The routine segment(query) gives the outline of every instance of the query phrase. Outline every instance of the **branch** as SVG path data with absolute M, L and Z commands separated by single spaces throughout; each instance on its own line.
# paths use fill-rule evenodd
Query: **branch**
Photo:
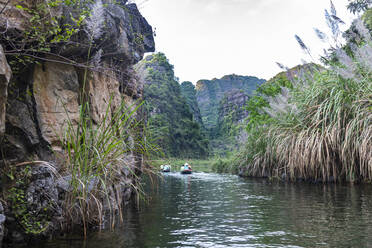
M 10 0 L 8 0 L 3 7 L 0 12 L 1 15 L 5 9 L 10 2 Z
M 68 59 L 60 55 L 45 52 L 43 53 L 55 56 L 56 56 L 64 60 L 66 60 L 65 61 L 54 59 L 45 58 L 31 54 L 26 53 L 21 51 L 8 51 L 3 53 L 6 55 L 11 56 L 27 56 L 36 59 L 48 62 L 52 62 L 62 64 L 75 66 L 80 68 L 89 69 L 89 70 L 101 73 L 111 78 L 114 78 L 111 73 L 107 73 L 105 69 L 109 69 L 113 71 L 114 72 L 118 73 L 122 72 L 120 70 L 116 70 L 112 68 L 106 68 L 102 67 L 103 69 L 101 70 L 97 68 L 79 63 L 75 61 L 71 60 Z

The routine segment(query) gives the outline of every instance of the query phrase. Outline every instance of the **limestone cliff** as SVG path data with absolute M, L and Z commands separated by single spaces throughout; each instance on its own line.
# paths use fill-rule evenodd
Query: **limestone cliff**
M 195 87 L 191 82 L 183 82 L 181 85 L 181 91 L 182 95 L 186 98 L 188 106 L 189 106 L 191 111 L 192 111 L 194 120 L 198 122 L 202 128 L 204 126 L 202 120 L 202 118 L 198 104 L 196 96 L 196 92 Z
M 144 60 L 137 64 L 136 68 L 144 78 L 145 82 L 144 91 L 144 95 L 148 124 L 148 128 L 151 134 L 150 136 L 157 145 L 164 152 L 166 156 L 174 157 L 195 158 L 207 156 L 209 151 L 208 142 L 205 137 L 188 104 L 186 99 L 182 96 L 180 84 L 175 79 L 173 68 L 169 63 L 165 55 L 161 53 L 151 55 L 147 56 Z
M 220 102 L 218 110 L 218 124 L 219 126 L 228 119 L 231 124 L 236 124 L 244 120 L 249 114 L 249 112 L 243 107 L 245 107 L 248 100 L 249 100 L 249 96 L 246 94 L 241 90 L 233 90 L 231 91 L 226 93 L 224 97 Z
M 36 236 L 47 236 L 59 231 L 64 222 L 63 206 L 71 175 L 67 174 L 65 157 L 61 139 L 64 135 L 69 120 L 75 126 L 80 120 L 79 112 L 83 102 L 89 102 L 89 115 L 94 125 L 101 122 L 124 102 L 128 105 L 136 104 L 143 94 L 143 84 L 134 72 L 133 65 L 143 57 L 144 53 L 154 51 L 154 41 L 151 27 L 140 13 L 135 4 L 128 4 L 126 0 L 116 2 L 106 1 L 97 7 L 97 3 L 87 3 L 83 9 L 88 12 L 88 17 L 84 19 L 76 6 L 62 2 L 52 2 L 59 6 L 49 4 L 45 7 L 49 18 L 63 28 L 45 36 L 47 41 L 40 40 L 30 41 L 33 17 L 30 9 L 36 9 L 36 1 L 22 1 L 21 7 L 19 1 L 12 0 L 0 3 L 0 76 L 0 131 L 1 141 L 0 166 L 2 170 L 0 185 L 2 189 L 2 200 L 8 203 L 4 206 L 7 219 L 5 226 L 5 238 L 7 243 L 22 242 Z M 27 185 L 22 184 L 26 210 L 35 213 L 39 213 L 48 206 L 52 204 L 47 213 L 47 224 L 36 233 L 22 225 L 19 210 L 12 206 L 11 189 L 17 190 L 17 177 L 24 172 L 23 168 L 29 168 Z M 117 176 L 124 178 L 127 184 L 114 186 L 119 188 L 118 193 L 123 202 L 127 201 L 132 193 L 131 185 L 136 183 L 137 178 L 124 170 Z M 133 151 L 128 153 L 123 161 L 128 169 L 140 173 L 141 169 L 142 157 Z M 99 34 L 90 35 L 87 22 L 92 20 L 99 6 L 101 15 L 97 22 L 101 24 Z M 68 23 L 78 23 L 77 29 L 69 29 Z M 58 34 L 68 41 L 60 39 L 53 43 Z M 14 71 L 11 78 L 10 67 Z M 24 42 L 18 45 L 17 40 Z M 72 32 L 70 37 L 67 31 Z
M 220 79 L 206 80 L 201 80 L 197 82 L 196 87 L 197 94 L 197 98 L 203 121 L 204 125 L 209 129 L 217 127 L 218 117 L 218 109 L 219 103 L 223 98 L 227 92 L 234 90 L 242 90 L 246 95 L 251 95 L 256 88 L 266 80 L 255 77 L 247 76 L 231 75 L 227 75 Z

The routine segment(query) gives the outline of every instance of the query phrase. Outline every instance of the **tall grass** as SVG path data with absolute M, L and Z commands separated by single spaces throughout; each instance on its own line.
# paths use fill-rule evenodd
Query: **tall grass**
M 67 194 L 65 206 L 66 214 L 71 221 L 70 224 L 76 224 L 76 220 L 83 224 L 85 236 L 89 224 L 102 225 L 105 219 L 105 210 L 109 209 L 110 216 L 113 218 L 116 212 L 121 212 L 122 194 L 126 188 L 130 188 L 136 192 L 141 194 L 141 188 L 137 185 L 131 182 L 129 178 L 138 179 L 137 173 L 133 164 L 133 154 L 143 153 L 143 141 L 138 132 L 140 122 L 136 120 L 135 115 L 142 104 L 136 104 L 127 108 L 124 101 L 116 108 L 114 112 L 111 112 L 111 100 L 107 107 L 104 117 L 100 123 L 95 124 L 89 114 L 89 104 L 85 102 L 85 107 L 81 107 L 79 122 L 75 123 L 68 119 L 66 132 L 62 140 L 62 144 L 67 158 L 66 162 L 67 166 L 68 174 L 71 174 L 70 187 Z
M 333 61 L 325 71 L 319 71 L 302 82 L 296 84 L 292 90 L 283 89 L 283 93 L 290 90 L 286 110 L 281 112 L 275 111 L 277 102 L 271 101 L 271 107 L 265 112 L 272 116 L 272 121 L 250 132 L 250 136 L 246 149 L 239 154 L 240 163 L 246 170 L 246 175 L 255 176 L 267 176 L 291 179 L 302 178 L 306 180 L 327 181 L 372 181 L 372 65 L 371 61 L 372 43 L 368 31 L 362 43 L 357 45 L 352 43 L 347 47 L 335 49 Z M 345 50 L 351 51 L 348 56 Z M 365 33 L 364 29 L 359 34 Z

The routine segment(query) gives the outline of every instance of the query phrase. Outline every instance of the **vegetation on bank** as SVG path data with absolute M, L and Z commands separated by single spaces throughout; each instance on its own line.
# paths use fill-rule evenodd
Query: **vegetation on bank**
M 348 44 L 342 47 L 337 45 L 333 47 L 331 53 L 324 57 L 325 68 L 313 67 L 314 71 L 310 73 L 301 73 L 294 77 L 280 77 L 267 84 L 259 91 L 259 95 L 250 100 L 248 109 L 251 113 L 247 126 L 248 138 L 245 148 L 240 151 L 233 163 L 232 169 L 241 168 L 246 176 L 274 177 L 294 180 L 300 178 L 306 180 L 348 182 L 365 181 L 372 181 L 372 78 L 372 48 L 371 31 L 366 28 L 360 20 L 356 20 L 348 33 Z M 333 38 L 337 38 L 339 21 L 334 17 L 327 17 L 333 32 Z M 308 49 L 301 40 L 300 44 L 304 49 Z

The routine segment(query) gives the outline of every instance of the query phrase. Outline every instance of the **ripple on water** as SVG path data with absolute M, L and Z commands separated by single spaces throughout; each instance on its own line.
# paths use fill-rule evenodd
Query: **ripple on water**
M 190 175 L 183 175 L 177 172 L 165 174 L 157 190 L 151 191 L 151 199 L 148 205 L 143 206 L 140 210 L 132 209 L 125 212 L 123 228 L 119 228 L 112 232 L 101 232 L 106 235 L 91 236 L 83 246 L 82 241 L 76 242 L 52 242 L 41 247 L 46 248 L 58 248 L 62 247 L 81 248 L 109 247 L 118 248 L 157 247 L 163 248 L 186 247 L 211 247 L 215 248 L 238 247 L 371 247 L 372 241 L 372 187 L 348 187 L 336 185 L 327 186 L 321 185 L 270 183 L 266 181 L 251 179 L 247 180 L 233 176 L 208 173 L 194 173 Z

